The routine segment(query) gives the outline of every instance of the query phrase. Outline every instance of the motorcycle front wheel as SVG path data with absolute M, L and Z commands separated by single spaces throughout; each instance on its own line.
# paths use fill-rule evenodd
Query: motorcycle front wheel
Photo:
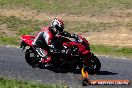
M 78 67 L 81 69 L 84 67 L 84 70 L 88 72 L 89 74 L 94 75 L 92 74 L 96 74 L 100 71 L 101 65 L 101 64 L 99 60 L 95 55 L 94 57 L 94 53 L 93 55 L 92 52 L 90 56 L 87 56 L 83 57 L 79 63 Z

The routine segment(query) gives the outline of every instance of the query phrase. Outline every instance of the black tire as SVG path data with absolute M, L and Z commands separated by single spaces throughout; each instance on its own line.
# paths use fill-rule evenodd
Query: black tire
M 31 48 L 29 49 L 27 49 L 25 53 L 25 59 L 28 64 L 33 67 L 36 65 L 36 58 L 35 54 Z M 30 57 L 30 53 L 33 53 L 34 55 L 34 57 Z
M 91 53 L 90 57 L 88 58 L 89 57 L 84 57 L 79 64 L 78 66 L 81 70 L 84 66 L 84 70 L 88 72 L 89 74 L 94 75 L 92 74 L 96 74 L 100 71 L 101 65 L 101 64 L 99 60 L 96 56 L 93 56 L 95 55 Z

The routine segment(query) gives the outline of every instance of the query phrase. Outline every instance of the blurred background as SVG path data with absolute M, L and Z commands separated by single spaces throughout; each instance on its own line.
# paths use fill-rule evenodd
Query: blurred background
M 69 32 L 79 34 L 86 38 L 89 42 L 91 46 L 92 51 L 95 53 L 103 55 L 114 55 L 119 56 L 132 57 L 132 1 L 130 0 L 0 0 L 0 45 L 4 45 L 19 46 L 20 40 L 20 36 L 25 34 L 29 34 L 33 35 L 37 33 L 43 26 L 46 26 L 50 24 L 51 20 L 53 20 L 55 17 L 64 19 L 65 24 L 65 30 Z

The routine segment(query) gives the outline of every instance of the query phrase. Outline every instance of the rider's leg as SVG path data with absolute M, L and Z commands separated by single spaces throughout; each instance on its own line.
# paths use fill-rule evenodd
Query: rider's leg
M 40 42 L 43 37 L 43 32 L 40 32 L 35 38 L 32 44 L 33 44 L 34 49 L 35 48 L 37 52 L 41 57 L 45 57 L 44 53 L 43 52 L 40 47 Z
M 35 46 L 38 46 L 40 42 L 39 41 L 43 38 L 43 34 L 45 33 L 41 32 L 35 37 L 35 38 L 32 44 Z

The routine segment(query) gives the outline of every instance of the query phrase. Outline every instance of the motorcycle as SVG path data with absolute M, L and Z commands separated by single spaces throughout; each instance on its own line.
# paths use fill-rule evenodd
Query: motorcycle
M 61 67 L 63 69 L 69 68 L 73 70 L 77 69 L 77 67 L 81 69 L 83 68 L 90 74 L 94 74 L 98 73 L 101 67 L 101 64 L 98 58 L 90 51 L 90 47 L 88 41 L 84 38 L 78 35 L 79 40 L 67 38 L 62 36 L 58 36 L 56 39 L 56 42 L 59 42 L 59 46 L 61 46 L 61 45 L 70 51 L 70 53 L 60 53 L 50 52 L 48 47 L 43 39 L 39 41 L 39 45 L 41 50 L 45 51 L 49 54 L 51 55 L 52 59 L 52 67 L 56 68 L 57 67 Z M 38 66 L 41 68 L 45 68 L 45 63 L 41 61 L 42 59 L 42 57 L 36 51 L 36 47 L 33 47 L 32 43 L 35 38 L 35 36 L 27 35 L 22 35 L 21 38 L 22 41 L 21 42 L 20 49 L 21 47 L 23 51 L 27 46 L 25 53 L 25 59 L 28 64 L 33 67 Z

